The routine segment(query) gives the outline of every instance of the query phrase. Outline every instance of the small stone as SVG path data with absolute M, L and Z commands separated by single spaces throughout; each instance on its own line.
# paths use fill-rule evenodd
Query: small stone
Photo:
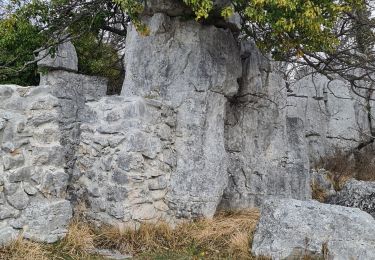
M 2 118 L 0 118 L 0 131 L 4 129 L 6 125 L 6 120 Z
M 48 169 L 42 175 L 40 172 L 41 177 L 41 181 L 39 186 L 38 187 L 41 192 L 59 197 L 65 194 L 68 183 L 69 175 L 61 169 Z
M 58 45 L 56 52 L 53 56 L 48 54 L 47 50 L 42 50 L 37 57 L 42 59 L 37 63 L 38 67 L 42 68 L 55 69 L 61 69 L 71 71 L 78 71 L 78 59 L 76 51 L 74 45 L 69 41 L 67 41 Z
M 133 169 L 136 170 L 142 167 L 144 162 L 144 159 L 142 155 L 137 153 L 125 153 L 127 154 L 122 154 L 118 156 L 117 160 L 117 164 L 121 169 L 126 171 L 133 170 Z
M 9 218 L 15 218 L 19 216 L 19 211 L 15 209 L 14 208 L 7 205 L 2 205 L 0 208 L 0 220 L 3 220 Z
M 124 184 L 128 183 L 128 173 L 120 169 L 116 168 L 115 170 L 114 168 L 112 175 L 112 179 L 115 183 L 120 184 Z
M 16 230 L 9 226 L 5 226 L 1 227 L 0 225 L 0 245 L 5 245 L 9 244 L 9 243 L 17 238 L 19 234 Z
M 149 220 L 155 218 L 156 214 L 155 208 L 154 208 L 153 204 L 147 203 L 145 204 L 140 204 L 135 206 L 131 213 L 132 213 L 132 219 L 137 220 Z
M 16 192 L 9 196 L 7 196 L 7 200 L 10 205 L 17 209 L 21 210 L 26 208 L 29 202 L 29 198 L 27 194 L 19 187 Z
M 9 154 L 4 156 L 3 158 L 4 168 L 6 170 L 8 170 L 20 167 L 24 164 L 24 157 L 22 153 L 20 152 L 14 152 L 13 154 Z
M 148 181 L 149 182 L 148 186 L 150 190 L 158 190 L 165 189 L 167 186 L 167 181 L 165 177 L 166 176 L 161 176 L 157 178 L 153 178 Z
M 375 218 L 375 182 L 358 181 L 353 179 L 351 179 L 344 185 L 343 189 L 335 194 L 328 198 L 328 203 L 338 205 L 349 207 L 353 207 L 358 208 L 370 214 Z
M 12 172 L 10 172 L 9 177 L 9 181 L 12 182 L 17 182 L 26 181 L 30 180 L 31 176 L 31 171 L 32 167 L 21 167 L 23 168 L 18 168 L 18 169 Z
M 53 113 L 42 113 L 44 114 L 36 115 L 32 117 L 28 120 L 28 124 L 30 124 L 36 127 L 40 126 L 40 125 L 48 123 L 53 121 L 57 119 L 57 115 Z
M 37 194 L 38 190 L 33 186 L 29 183 L 24 183 L 24 185 L 23 185 L 25 193 L 26 193 L 31 196 L 35 196 L 33 195 Z
M 268 256 L 274 259 L 298 259 L 307 253 L 319 257 L 336 260 L 343 259 L 372 259 L 375 254 L 375 220 L 369 214 L 358 209 L 320 203 L 312 200 L 306 201 L 302 201 L 291 199 L 281 199 L 274 197 L 266 200 L 261 210 L 261 217 L 254 236 L 252 247 L 252 251 L 255 256 Z M 323 252 L 328 250 L 328 255 L 323 256 Z M 325 246 L 326 250 L 322 250 Z
M 24 210 L 19 218 L 14 220 L 11 220 L 10 223 L 14 228 L 19 229 L 24 228 L 23 235 L 25 238 L 34 240 L 40 242 L 53 243 L 65 236 L 69 222 L 72 217 L 72 209 L 69 201 L 63 200 L 57 200 L 41 199 L 32 201 L 28 207 Z

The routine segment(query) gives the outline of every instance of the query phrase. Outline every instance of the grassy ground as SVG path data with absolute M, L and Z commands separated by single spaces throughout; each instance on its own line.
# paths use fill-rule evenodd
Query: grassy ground
M 259 212 L 256 208 L 244 211 L 228 213 L 224 212 L 219 214 L 212 219 L 203 219 L 180 224 L 173 229 L 164 223 L 144 224 L 137 230 L 128 229 L 121 231 L 112 227 L 94 228 L 85 222 L 76 220 L 72 221 L 67 236 L 57 243 L 51 245 L 31 242 L 20 238 L 9 245 L 0 249 L 0 259 L 7 260 L 23 260 L 36 259 L 40 260 L 51 259 L 105 259 L 91 254 L 93 248 L 109 248 L 118 250 L 123 253 L 133 255 L 135 259 L 255 259 L 250 253 L 253 234 L 259 218 Z

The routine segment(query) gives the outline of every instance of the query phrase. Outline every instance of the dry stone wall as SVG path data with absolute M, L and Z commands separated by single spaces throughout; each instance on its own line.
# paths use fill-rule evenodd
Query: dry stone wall
M 31 87 L 27 88 L 7 85 L 0 87 L 0 177 L 0 244 L 13 239 L 21 232 L 25 237 L 45 242 L 54 242 L 65 234 L 68 222 L 72 215 L 72 209 L 69 201 L 65 199 L 69 176 L 64 170 L 65 165 L 64 156 L 64 149 L 60 142 L 60 133 L 58 121 L 59 115 L 59 100 L 51 94 L 48 88 L 40 87 Z
M 137 225 L 142 221 L 168 220 L 169 213 L 165 198 L 168 190 L 171 174 L 176 165 L 176 155 L 172 145 L 175 139 L 175 126 L 176 120 L 174 111 L 160 102 L 153 100 L 149 100 L 138 97 L 133 98 L 117 97 L 105 97 L 99 101 L 88 104 L 86 111 L 87 118 L 81 126 L 81 140 L 78 150 L 75 170 L 80 173 L 78 184 L 89 208 L 88 214 L 90 218 L 99 222 L 119 226 Z

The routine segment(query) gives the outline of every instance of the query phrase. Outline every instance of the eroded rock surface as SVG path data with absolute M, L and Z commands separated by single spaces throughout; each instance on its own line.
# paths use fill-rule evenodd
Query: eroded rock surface
M 345 82 L 338 80 L 330 81 L 324 76 L 316 74 L 312 76 L 307 76 L 298 81 L 293 87 L 291 92 L 288 95 L 288 115 L 297 116 L 303 120 L 308 148 L 309 157 L 312 162 L 316 162 L 325 157 L 333 154 L 336 150 L 343 151 L 349 151 L 357 147 L 362 143 L 367 141 L 370 134 L 370 129 L 364 100 L 360 98 L 353 93 Z
M 315 201 L 302 201 L 290 199 L 285 199 L 271 198 L 264 203 L 261 212 L 261 217 L 256 230 L 251 251 L 257 256 L 269 256 L 273 259 L 284 259 L 288 257 L 300 257 L 306 253 L 317 256 L 323 256 L 329 259 L 372 259 L 375 254 L 375 221 L 369 214 L 358 209 L 319 203 Z M 325 252 L 324 256 L 321 251 Z
M 194 21 L 184 21 L 179 18 L 172 18 L 164 14 L 158 13 L 145 20 L 151 30 L 151 35 L 147 37 L 140 36 L 133 27 L 129 30 L 127 39 L 126 60 L 126 75 L 122 92 L 122 96 L 138 96 L 156 99 L 168 105 L 176 111 L 176 136 L 174 142 L 174 148 L 177 155 L 177 166 L 171 174 L 170 189 L 167 198 L 170 207 L 174 209 L 176 215 L 180 217 L 213 216 L 220 201 L 224 189 L 227 185 L 227 156 L 224 145 L 224 120 L 227 97 L 233 96 L 237 92 L 238 86 L 237 80 L 241 75 L 241 65 L 239 51 L 236 41 L 230 31 L 212 26 L 204 26 Z
M 49 50 L 42 50 L 38 55 L 39 60 L 37 64 L 39 68 L 50 70 L 65 70 L 74 72 L 78 71 L 78 59 L 76 51 L 73 45 L 69 40 L 58 45 L 54 53 L 48 54 Z
M 226 149 L 229 156 L 229 164 L 228 168 L 229 184 L 225 191 L 222 202 L 220 207 L 233 209 L 253 207 L 261 205 L 263 199 L 270 195 L 276 195 L 282 197 L 291 197 L 301 199 L 308 199 L 311 195 L 309 173 L 309 162 L 306 152 L 306 147 L 304 135 L 303 122 L 300 118 L 287 116 L 285 83 L 275 69 L 276 64 L 272 64 L 263 57 L 251 42 L 243 42 L 241 48 L 241 52 L 243 72 L 240 83 L 241 87 L 237 95 L 227 102 L 225 130 Z
M 357 181 L 359 180 L 350 179 L 345 185 L 342 190 L 341 190 L 334 195 L 328 198 L 328 203 L 349 207 L 353 207 L 358 208 L 370 214 L 375 218 L 375 182 Z

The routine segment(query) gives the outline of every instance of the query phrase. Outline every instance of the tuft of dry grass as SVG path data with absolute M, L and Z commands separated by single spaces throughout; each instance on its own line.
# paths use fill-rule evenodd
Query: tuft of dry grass
M 341 190 L 346 182 L 350 179 L 354 178 L 358 180 L 369 181 L 375 181 L 375 160 L 374 151 L 364 151 L 358 152 L 354 154 L 349 154 L 339 150 L 336 150 L 334 154 L 325 158 L 322 158 L 315 166 L 315 168 L 323 168 L 330 172 L 329 176 L 336 191 L 337 190 Z
M 188 256 L 198 256 L 208 258 L 216 258 L 224 257 L 232 259 L 253 259 L 250 253 L 250 249 L 254 230 L 259 218 L 259 210 L 254 209 L 244 211 L 218 214 L 212 219 L 202 219 L 191 222 L 185 222 L 180 224 L 173 228 L 162 222 L 151 224 L 146 223 L 141 225 L 137 230 L 132 229 L 120 230 L 113 227 L 109 227 L 102 229 L 100 235 L 96 237 L 96 242 L 98 246 L 108 248 L 115 248 L 122 252 L 140 256 L 146 252 L 146 259 L 150 253 L 155 254 L 163 254 L 172 252 Z
M 48 259 L 48 255 L 44 249 L 44 245 L 39 243 L 28 241 L 23 239 L 21 235 L 19 237 L 8 245 L 4 247 L 0 247 L 0 259 L 5 260 L 32 260 L 30 259 L 46 260 Z
M 84 259 L 91 255 L 90 254 L 95 248 L 94 240 L 96 235 L 91 227 L 88 223 L 81 221 L 77 219 L 73 219 L 69 225 L 69 229 L 67 235 L 54 246 L 53 251 L 55 255 L 62 254 L 71 258 L 76 259 Z
M 51 245 L 31 242 L 21 237 L 7 246 L 0 247 L 0 259 L 9 260 L 27 260 L 36 259 L 40 260 L 55 259 L 104 259 L 91 254 L 95 248 L 116 249 L 125 254 L 131 254 L 137 259 L 255 259 L 269 259 L 267 258 L 254 258 L 250 252 L 253 234 L 260 216 L 259 209 L 249 209 L 236 212 L 221 212 L 212 219 L 200 219 L 188 222 L 182 222 L 173 228 L 164 222 L 154 223 L 142 223 L 138 229 L 132 228 L 124 229 L 109 227 L 96 228 L 84 221 L 75 219 L 71 222 L 67 235 L 60 241 Z

